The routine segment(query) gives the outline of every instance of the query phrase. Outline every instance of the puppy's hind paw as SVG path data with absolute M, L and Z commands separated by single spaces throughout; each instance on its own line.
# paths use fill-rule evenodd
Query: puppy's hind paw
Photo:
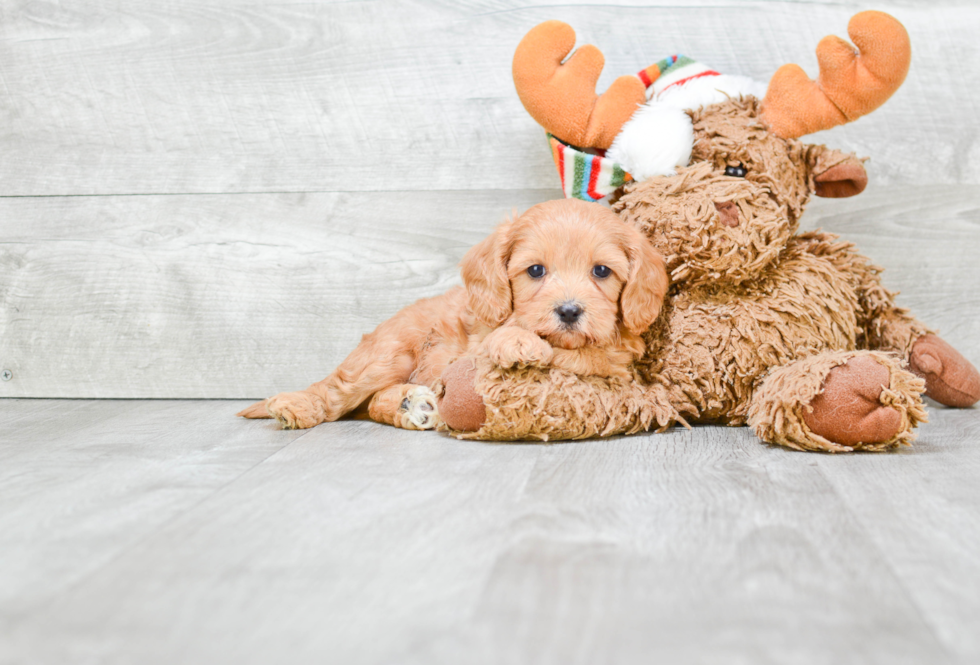
M 418 430 L 434 429 L 440 423 L 440 417 L 438 413 L 436 395 L 426 386 L 412 386 L 406 392 L 401 402 L 394 420 L 395 426 L 405 429 Z
M 237 417 L 241 417 L 249 419 L 268 419 L 272 418 L 266 407 L 266 401 L 262 400 L 247 407 L 236 414 Z

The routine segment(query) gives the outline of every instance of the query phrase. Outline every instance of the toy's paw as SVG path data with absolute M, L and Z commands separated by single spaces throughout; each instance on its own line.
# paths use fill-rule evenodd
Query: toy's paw
M 400 428 L 414 430 L 423 430 L 434 429 L 440 421 L 436 396 L 429 387 L 412 385 L 406 392 L 401 402 L 394 419 L 394 425 Z
M 501 368 L 510 368 L 516 366 L 535 366 L 546 365 L 552 361 L 554 354 L 553 348 L 545 341 L 530 331 L 515 327 L 504 327 L 496 330 L 488 336 L 485 342 L 487 351 L 492 362 Z
M 936 335 L 928 334 L 921 337 L 914 343 L 909 359 L 909 366 L 912 371 L 926 381 L 925 395 L 945 405 L 956 407 L 968 407 L 980 401 L 980 372 L 956 350 Z
M 476 367 L 471 359 L 463 359 L 453 363 L 444 370 L 440 379 L 444 389 L 438 405 L 440 415 L 447 426 L 456 431 L 478 431 L 486 421 L 486 408 L 482 397 L 475 391 Z
M 825 378 L 822 390 L 803 411 L 804 421 L 812 432 L 832 442 L 846 446 L 883 443 L 895 437 L 902 427 L 902 418 L 899 411 L 881 402 L 882 388 L 888 388 L 890 381 L 890 373 L 888 368 L 868 357 L 859 356 L 850 359 L 847 363 L 834 367 Z
M 313 427 L 327 420 L 321 399 L 308 392 L 299 391 L 279 394 L 269 398 L 265 403 L 266 409 L 271 416 L 278 420 L 283 429 L 304 429 Z

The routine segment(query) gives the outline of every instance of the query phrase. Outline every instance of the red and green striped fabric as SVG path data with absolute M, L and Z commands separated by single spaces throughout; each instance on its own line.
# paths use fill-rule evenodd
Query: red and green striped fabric
M 577 198 L 587 201 L 596 201 L 607 196 L 633 178 L 616 163 L 600 154 L 590 154 L 564 143 L 552 135 L 547 133 L 553 156 L 561 178 L 562 188 L 566 198 Z
M 675 85 L 682 85 L 694 79 L 709 76 L 719 76 L 718 72 L 684 55 L 679 54 L 668 57 L 638 72 L 637 76 L 647 89 L 647 97 L 658 95 L 666 89 Z

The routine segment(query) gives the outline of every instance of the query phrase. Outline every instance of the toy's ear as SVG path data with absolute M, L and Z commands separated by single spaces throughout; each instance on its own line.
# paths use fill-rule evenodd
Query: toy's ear
M 817 196 L 829 198 L 845 198 L 859 194 L 866 188 L 868 180 L 866 171 L 861 160 L 854 156 L 821 146 L 810 146 L 809 168 L 814 182 L 815 192 Z
M 658 317 L 669 285 L 669 281 L 663 258 L 652 245 L 649 240 L 632 227 L 627 225 L 628 230 L 626 251 L 630 263 L 629 274 L 620 298 L 620 307 L 624 324 L 631 333 L 639 335 L 646 331 Z
M 493 328 L 499 327 L 512 313 L 512 294 L 507 269 L 510 247 L 510 229 L 514 223 L 509 221 L 500 226 L 488 237 L 469 250 L 460 263 L 461 275 L 467 290 L 469 307 L 478 319 Z

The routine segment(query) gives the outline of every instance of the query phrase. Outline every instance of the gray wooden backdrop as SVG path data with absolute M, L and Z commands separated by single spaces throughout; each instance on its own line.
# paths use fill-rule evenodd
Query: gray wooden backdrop
M 842 233 L 888 269 L 886 283 L 911 307 L 972 359 L 980 362 L 980 67 L 980 6 L 973 0 L 883 0 L 878 3 L 722 0 L 602 3 L 494 0 L 407 2 L 146 1 L 18 2 L 0 1 L 0 367 L 13 375 L 0 383 L 0 397 L 259 397 L 304 386 L 326 375 L 368 330 L 409 302 L 457 284 L 457 259 L 509 211 L 561 195 L 542 133 L 521 107 L 509 78 L 512 52 L 523 33 L 542 20 L 559 17 L 577 28 L 580 43 L 599 44 L 608 60 L 599 88 L 670 53 L 685 53 L 727 72 L 766 78 L 783 62 L 798 62 L 815 75 L 814 47 L 824 34 L 846 35 L 847 18 L 860 9 L 885 8 L 905 23 L 913 40 L 913 64 L 907 83 L 884 108 L 853 125 L 816 135 L 812 139 L 870 157 L 871 186 L 860 198 L 813 203 L 805 225 Z

